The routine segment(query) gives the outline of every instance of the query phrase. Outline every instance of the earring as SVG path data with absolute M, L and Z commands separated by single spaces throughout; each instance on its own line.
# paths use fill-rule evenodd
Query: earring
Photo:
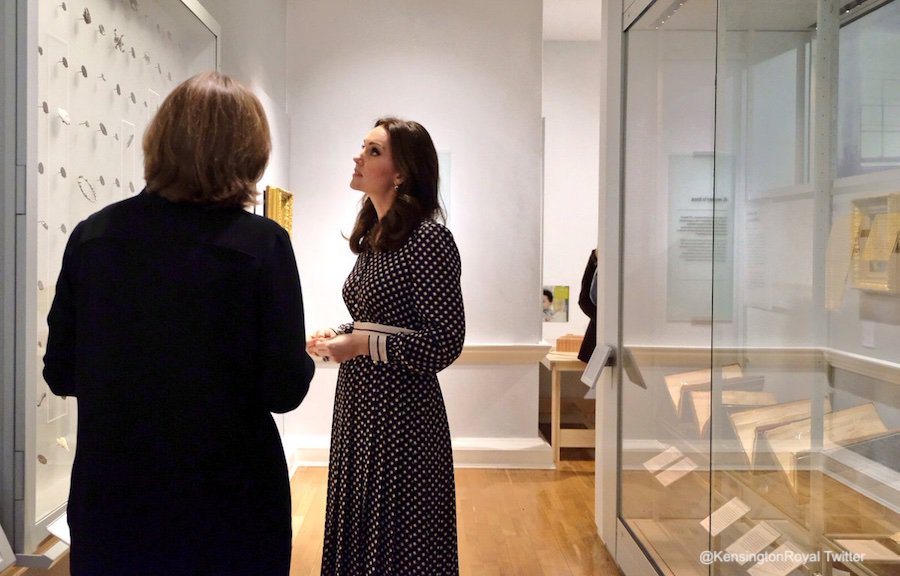
M 397 192 L 399 191 L 399 185 L 395 185 L 394 187 L 394 191 Z

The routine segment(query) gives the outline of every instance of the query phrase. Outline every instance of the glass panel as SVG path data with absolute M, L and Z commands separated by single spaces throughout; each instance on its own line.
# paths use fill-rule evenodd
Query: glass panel
M 692 0 L 685 2 L 657 2 L 626 33 L 624 186 L 622 339 L 624 372 L 621 387 L 621 463 L 619 516 L 662 573 L 684 575 L 709 573 L 698 560 L 702 551 L 709 549 L 709 537 L 700 523 L 709 513 L 709 437 L 702 403 L 709 389 L 713 261 L 725 272 L 732 264 L 726 246 L 731 233 L 716 234 L 728 226 L 717 222 L 714 192 L 714 122 L 716 43 L 716 3 L 711 0 Z M 724 301 L 721 316 L 731 316 L 730 302 Z
M 815 514 L 797 494 L 803 490 L 797 464 L 786 462 L 778 442 L 800 441 L 797 436 L 783 440 L 788 423 L 797 422 L 802 436 L 808 441 L 811 410 L 821 411 L 822 397 L 817 405 L 813 398 L 825 381 L 815 353 L 805 352 L 817 344 L 814 301 L 815 195 L 811 190 L 810 145 L 814 136 L 811 115 L 812 64 L 816 55 L 816 0 L 793 0 L 779 3 L 724 0 L 719 3 L 720 27 L 716 140 L 716 198 L 727 199 L 728 212 L 722 217 L 739 240 L 729 247 L 735 262 L 731 283 L 714 282 L 714 299 L 730 301 L 735 312 L 730 319 L 717 316 L 713 331 L 714 359 L 715 372 L 708 406 L 712 431 L 711 518 L 716 571 L 730 575 L 774 568 L 773 574 L 802 573 L 816 564 L 799 556 L 817 550 L 817 537 L 811 527 Z M 772 565 L 783 559 L 783 566 Z
M 76 224 L 103 206 L 138 193 L 143 188 L 142 134 L 164 97 L 181 81 L 200 71 L 216 69 L 216 38 L 181 1 L 166 0 L 159 2 L 96 2 L 87 7 L 71 2 L 40 2 L 39 23 L 38 101 L 34 104 L 38 116 L 37 215 L 37 352 L 39 373 L 47 334 L 47 317 L 68 235 Z M 55 397 L 38 374 L 35 414 L 36 422 L 36 471 L 35 519 L 36 523 L 65 504 L 75 446 L 76 406 L 75 400 Z
M 861 183 L 851 194 L 834 190 L 834 165 L 842 177 L 891 167 L 893 119 L 887 79 L 897 77 L 898 3 L 852 2 L 856 13 L 882 5 L 851 22 L 817 6 L 832 8 L 845 2 L 719 0 L 720 21 L 716 137 L 716 198 L 729 198 L 727 218 L 735 230 L 733 281 L 724 284 L 714 274 L 713 384 L 709 407 L 712 435 L 711 511 L 718 524 L 711 542 L 716 571 L 726 574 L 897 574 L 900 508 L 898 463 L 900 415 L 900 310 L 891 273 L 900 221 L 900 198 Z M 719 317 L 720 299 L 731 301 L 732 318 Z M 730 378 L 721 366 L 740 366 L 740 377 Z

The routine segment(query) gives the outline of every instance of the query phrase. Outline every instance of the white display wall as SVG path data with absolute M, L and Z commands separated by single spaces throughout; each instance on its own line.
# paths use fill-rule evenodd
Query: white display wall
M 28 108 L 36 129 L 28 149 L 36 153 L 28 159 L 29 181 L 36 184 L 28 208 L 34 253 L 26 256 L 33 264 L 35 310 L 30 311 L 36 324 L 34 345 L 35 357 L 31 369 L 36 388 L 34 395 L 34 449 L 26 451 L 26 477 L 33 477 L 34 501 L 25 505 L 34 523 L 39 524 L 65 505 L 75 447 L 76 400 L 54 396 L 40 376 L 47 331 L 46 319 L 52 301 L 65 245 L 74 226 L 107 204 L 138 194 L 143 188 L 142 134 L 168 92 L 180 82 L 198 72 L 217 69 L 217 35 L 198 18 L 207 15 L 193 2 L 193 11 L 179 0 L 128 1 L 86 0 L 63 2 L 40 2 L 37 14 L 37 36 L 27 43 L 37 54 L 34 67 L 36 100 Z

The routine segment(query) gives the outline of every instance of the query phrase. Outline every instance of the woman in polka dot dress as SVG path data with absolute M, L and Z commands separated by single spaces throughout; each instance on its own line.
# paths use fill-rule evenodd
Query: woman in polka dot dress
M 349 245 L 359 258 L 344 285 L 343 296 L 354 323 L 315 333 L 307 349 L 327 360 L 340 362 L 334 411 L 322 575 L 458 575 L 455 488 L 450 436 L 445 407 L 436 374 L 457 359 L 464 343 L 465 323 L 460 283 L 460 258 L 451 233 L 434 219 L 441 214 L 438 198 L 438 158 L 429 133 L 418 123 L 383 117 L 365 137 L 360 155 L 356 156 L 351 187 L 366 194 Z

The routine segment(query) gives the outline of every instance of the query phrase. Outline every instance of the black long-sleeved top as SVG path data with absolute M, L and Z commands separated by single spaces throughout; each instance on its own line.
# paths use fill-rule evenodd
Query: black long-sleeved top
M 276 223 L 243 211 L 172 202 L 147 192 L 105 208 L 75 227 L 68 242 L 50 314 L 44 376 L 53 393 L 78 398 L 78 433 L 68 509 L 72 538 L 72 574 L 145 574 L 242 573 L 287 574 L 290 557 L 290 493 L 283 449 L 270 412 L 285 412 L 297 407 L 308 391 L 315 366 L 305 351 L 305 328 L 300 283 L 290 238 Z

